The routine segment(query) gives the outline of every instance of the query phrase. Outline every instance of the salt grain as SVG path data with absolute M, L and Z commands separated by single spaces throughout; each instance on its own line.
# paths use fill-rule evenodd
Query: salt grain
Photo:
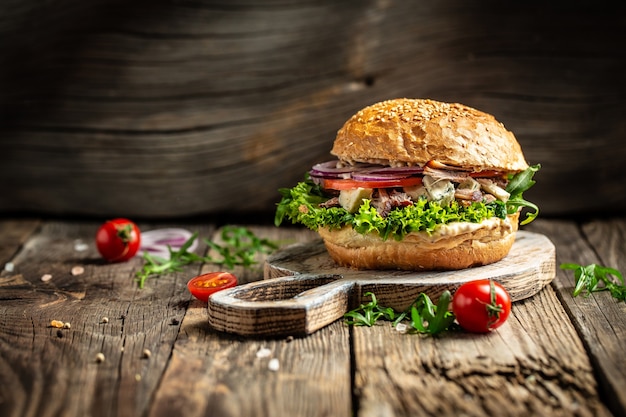
M 266 358 L 271 356 L 271 350 L 267 348 L 263 347 L 257 351 L 256 356 L 258 358 Z
M 80 252 L 84 251 L 88 249 L 88 245 L 80 240 L 75 240 L 74 245 L 74 250 Z
M 14 264 L 11 262 L 7 262 L 4 267 L 4 270 L 8 272 L 13 272 L 14 270 Z
M 268 369 L 271 371 L 278 371 L 280 367 L 280 364 L 278 359 L 276 358 L 272 358 L 268 363 Z
M 396 331 L 403 334 L 407 332 L 408 327 L 406 324 L 402 323 L 398 323 L 396 326 Z
M 50 274 L 44 274 L 43 276 L 42 274 L 41 281 L 43 282 L 47 282 L 51 280 L 52 279 L 52 275 Z

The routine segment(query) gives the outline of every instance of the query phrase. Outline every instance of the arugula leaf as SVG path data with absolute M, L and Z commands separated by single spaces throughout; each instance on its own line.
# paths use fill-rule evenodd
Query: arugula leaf
M 524 225 L 530 223 L 536 218 L 539 212 L 538 206 L 528 201 L 524 200 L 523 193 L 533 186 L 537 182 L 532 179 L 534 175 L 541 167 L 540 163 L 531 166 L 524 171 L 516 174 L 510 178 L 506 190 L 510 195 L 510 197 L 506 204 L 508 214 L 513 214 L 521 207 L 526 207 L 532 209 L 532 212 L 527 213 L 526 218 L 519 225 Z
M 248 268 L 256 263 L 255 256 L 260 253 L 269 253 L 279 247 L 271 241 L 257 237 L 254 233 L 245 227 L 225 226 L 221 230 L 222 245 L 218 244 L 207 239 L 203 241 L 218 253 L 219 257 L 201 256 L 188 251 L 192 244 L 198 237 L 198 232 L 194 233 L 176 252 L 168 245 L 169 260 L 144 252 L 143 256 L 144 264 L 141 270 L 137 272 L 136 277 L 139 288 L 143 288 L 147 279 L 153 276 L 174 272 L 179 272 L 183 270 L 183 266 L 196 262 L 205 263 L 210 263 L 222 266 L 228 269 L 232 269 L 238 265 Z
M 451 326 L 455 319 L 454 314 L 449 309 L 449 305 L 451 301 L 451 293 L 446 290 L 440 296 L 436 306 L 427 294 L 421 293 L 416 300 L 410 307 L 411 315 L 411 326 L 419 333 L 425 333 L 433 335 L 438 334 L 446 330 Z
M 375 296 L 371 291 L 363 295 L 371 297 L 371 301 L 367 304 L 363 304 L 357 309 L 347 312 L 344 316 L 347 324 L 359 326 L 372 326 L 379 320 L 393 321 L 393 327 L 397 326 L 401 321 L 410 320 L 410 325 L 414 332 L 433 335 L 438 334 L 450 328 L 454 322 L 455 318 L 454 314 L 449 310 L 449 305 L 451 301 L 451 293 L 446 290 L 441 295 L 436 306 L 432 301 L 428 295 L 424 293 L 420 293 L 414 302 L 403 312 L 399 314 L 391 308 L 380 306 Z
M 393 320 L 395 317 L 395 311 L 391 308 L 379 306 L 375 295 L 371 292 L 367 292 L 363 294 L 366 297 L 371 297 L 371 301 L 365 304 L 361 304 L 357 309 L 348 312 L 344 314 L 347 324 L 358 326 L 366 326 L 371 327 L 380 319 Z
M 623 275 L 619 270 L 595 264 L 591 264 L 585 266 L 573 263 L 564 263 L 559 266 L 564 270 L 573 270 L 575 279 L 575 287 L 572 294 L 575 297 L 582 293 L 587 296 L 594 292 L 605 291 L 609 291 L 613 297 L 620 301 L 626 301 L 626 287 Z M 616 279 L 611 279 L 612 275 Z

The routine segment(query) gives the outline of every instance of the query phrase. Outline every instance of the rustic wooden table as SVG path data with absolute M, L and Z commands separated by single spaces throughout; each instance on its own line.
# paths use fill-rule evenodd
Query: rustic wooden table
M 189 265 L 184 271 L 149 280 L 144 289 L 138 289 L 133 276 L 143 263 L 140 257 L 122 264 L 107 264 L 99 258 L 93 240 L 98 222 L 25 219 L 0 220 L 0 265 L 13 265 L 0 273 L 0 416 L 7 417 L 30 416 L 332 416 L 571 416 L 626 416 L 626 305 L 604 292 L 588 297 L 572 297 L 573 272 L 558 270 L 554 282 L 529 299 L 515 303 L 506 325 L 486 336 L 451 331 L 439 337 L 399 334 L 387 322 L 370 328 L 350 328 L 341 319 L 307 337 L 245 338 L 220 333 L 208 327 L 206 306 L 191 297 L 186 288 L 188 278 L 217 268 L 213 265 Z M 557 262 L 600 263 L 626 272 L 626 218 L 580 221 L 539 219 L 524 229 L 544 234 L 556 245 Z M 258 235 L 286 244 L 314 239 L 316 235 L 302 229 L 247 225 Z M 218 236 L 218 224 L 176 224 L 209 238 Z M 234 270 L 243 282 L 261 279 L 261 270 Z M 52 319 L 71 323 L 70 329 L 56 329 L 49 325 Z M 173 225 L 139 224 L 143 231 Z M 75 265 L 85 269 L 81 276 L 69 273 Z M 47 282 L 40 280 L 45 273 L 53 277 Z M 200 244 L 197 253 L 208 249 Z M 105 361 L 95 359 L 101 352 Z

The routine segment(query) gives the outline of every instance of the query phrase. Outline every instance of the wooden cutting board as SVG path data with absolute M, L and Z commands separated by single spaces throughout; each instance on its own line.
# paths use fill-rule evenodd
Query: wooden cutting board
M 546 236 L 532 232 L 519 231 L 514 244 L 508 256 L 494 264 L 457 271 L 403 271 L 355 270 L 337 266 L 328 254 L 321 240 L 290 246 L 271 255 L 265 265 L 264 280 L 243 285 L 216 293 L 208 300 L 208 313 L 210 326 L 220 331 L 250 336 L 307 335 L 343 317 L 346 312 L 359 306 L 367 292 L 373 292 L 381 305 L 402 311 L 409 307 L 421 292 L 428 294 L 435 302 L 443 291 L 448 290 L 453 293 L 461 284 L 472 280 L 490 278 L 500 283 L 506 288 L 514 302 L 531 297 L 552 281 L 555 276 L 555 247 Z

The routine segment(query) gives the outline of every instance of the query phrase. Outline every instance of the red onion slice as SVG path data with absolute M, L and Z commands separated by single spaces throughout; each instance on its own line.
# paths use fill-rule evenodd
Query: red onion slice
M 423 173 L 424 168 L 417 166 L 407 166 L 403 167 L 375 167 L 366 170 L 372 172 L 383 174 L 392 174 L 410 176 Z
M 395 174 L 389 173 L 363 172 L 353 173 L 352 177 L 354 180 L 361 181 L 378 181 L 399 180 L 404 179 L 409 177 L 409 175 Z
M 363 169 L 372 167 L 372 164 L 367 164 L 363 163 L 354 165 L 346 165 L 338 167 L 340 163 L 337 159 L 336 160 L 328 161 L 314 165 L 309 172 L 310 175 L 314 177 L 329 178 L 338 178 L 349 179 L 352 172 Z
M 397 180 L 414 176 L 423 172 L 422 167 L 383 167 L 379 168 L 375 168 L 356 171 L 352 173 L 352 178 L 356 180 L 365 181 L 374 181 Z
M 350 172 L 342 173 L 333 173 L 323 172 L 315 170 L 314 171 L 313 169 L 309 171 L 309 175 L 314 178 L 319 178 L 340 179 L 347 179 L 351 176 Z
M 341 179 L 351 179 L 366 181 L 401 179 L 423 173 L 423 168 L 418 166 L 392 167 L 388 166 L 363 163 L 353 165 L 337 166 L 341 163 L 337 160 L 333 160 L 314 165 L 308 173 L 315 180 L 316 178 Z
M 141 255 L 145 252 L 147 252 L 151 255 L 166 259 L 170 257 L 168 249 L 168 244 L 174 252 L 182 247 L 185 242 L 194 234 L 186 229 L 178 228 L 162 228 L 141 233 L 141 245 L 137 255 Z M 197 246 L 198 239 L 196 239 L 188 249 L 191 253 Z
M 353 169 L 351 166 L 337 167 L 339 161 L 335 160 L 336 161 L 329 161 L 317 164 L 312 167 L 310 171 L 311 176 L 326 178 L 349 178 L 350 173 Z

